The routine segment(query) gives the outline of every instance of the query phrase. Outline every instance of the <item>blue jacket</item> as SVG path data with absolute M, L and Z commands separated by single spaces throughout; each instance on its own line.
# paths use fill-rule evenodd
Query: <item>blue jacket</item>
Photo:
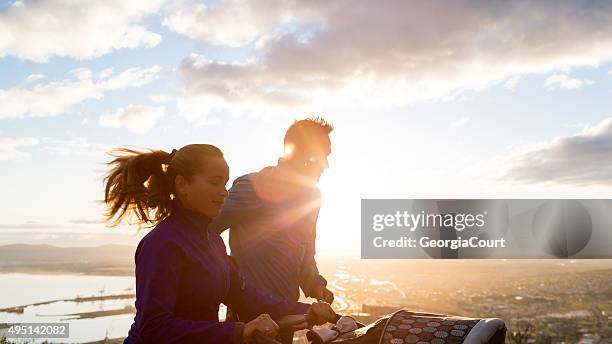
M 312 296 L 313 287 L 320 285 L 325 286 L 327 282 L 319 273 L 315 259 L 316 224 L 320 206 L 320 191 L 316 188 L 309 189 L 293 199 L 281 202 L 271 202 L 262 198 L 255 189 L 252 180 L 257 174 L 273 173 L 270 167 L 259 172 L 245 175 L 235 180 L 219 216 L 214 219 L 208 229 L 220 233 L 230 227 L 229 242 L 232 255 L 236 260 L 243 276 L 257 288 L 279 298 L 298 301 L 300 287 L 306 296 Z
M 261 293 L 243 280 L 227 255 L 225 246 L 220 236 L 207 230 L 210 218 L 185 208 L 175 199 L 172 215 L 161 222 L 140 241 L 135 254 L 136 268 L 136 315 L 127 339 L 131 343 L 241 343 L 244 323 L 232 322 L 219 322 L 218 313 L 220 303 L 224 303 L 229 307 L 240 311 L 249 320 L 263 313 L 268 313 L 273 319 L 288 314 L 303 314 L 307 312 L 309 305 L 292 301 L 280 301 Z

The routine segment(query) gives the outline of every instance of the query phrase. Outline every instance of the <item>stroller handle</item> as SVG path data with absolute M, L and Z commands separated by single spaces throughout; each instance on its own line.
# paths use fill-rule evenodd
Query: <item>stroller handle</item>
M 296 315 L 288 315 L 280 318 L 276 321 L 279 327 L 279 333 L 291 331 L 297 331 L 309 328 L 316 324 L 316 317 L 311 314 L 300 314 Z M 261 332 L 257 330 L 252 333 L 256 344 L 282 344 L 276 339 L 268 336 Z M 336 314 L 333 322 L 335 322 L 342 316 Z
M 315 324 L 316 320 L 315 316 L 310 314 L 299 314 L 295 315 L 288 315 L 280 318 L 276 321 L 279 327 L 279 331 L 288 330 L 293 330 L 293 331 L 311 327 Z

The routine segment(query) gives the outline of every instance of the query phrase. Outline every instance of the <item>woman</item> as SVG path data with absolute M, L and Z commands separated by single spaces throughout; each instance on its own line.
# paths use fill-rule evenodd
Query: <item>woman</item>
M 163 151 L 140 152 L 122 148 L 113 154 L 117 158 L 110 163 L 111 169 L 105 181 L 105 202 L 108 207 L 108 219 L 114 226 L 123 219 L 135 217 L 137 223 L 156 225 L 140 242 L 136 250 L 136 315 L 125 343 L 233 343 L 252 342 L 254 330 L 275 337 L 278 327 L 272 319 L 289 314 L 311 313 L 322 323 L 332 320 L 334 313 L 328 304 L 318 302 L 311 305 L 286 300 L 280 301 L 260 293 L 243 280 L 229 260 L 224 243 L 219 235 L 206 229 L 212 218 L 217 215 L 228 193 L 225 186 L 229 176 L 229 169 L 221 151 L 215 145 L 193 144 L 168 153 Z M 220 302 L 245 314 L 250 322 L 219 322 L 218 311 Z

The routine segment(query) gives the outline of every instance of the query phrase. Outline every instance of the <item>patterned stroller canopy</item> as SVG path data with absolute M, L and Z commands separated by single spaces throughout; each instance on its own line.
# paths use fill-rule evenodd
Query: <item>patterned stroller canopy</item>
M 479 319 L 439 314 L 414 312 L 406 310 L 400 310 L 390 315 L 384 317 L 369 325 L 350 332 L 341 334 L 329 343 L 358 344 L 402 344 L 407 343 L 426 344 L 455 344 L 459 343 L 472 344 L 490 343 L 495 344 L 505 342 L 506 327 L 503 320 L 494 318 Z

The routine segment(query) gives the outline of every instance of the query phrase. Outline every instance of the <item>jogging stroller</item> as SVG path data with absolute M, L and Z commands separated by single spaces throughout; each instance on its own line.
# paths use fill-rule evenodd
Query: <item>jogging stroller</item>
M 505 343 L 506 327 L 503 320 L 495 318 L 471 318 L 438 314 L 413 312 L 406 310 L 399 310 L 394 313 L 381 318 L 369 325 L 365 325 L 354 321 L 355 326 L 346 326 L 346 322 L 340 325 L 341 319 L 346 317 L 337 316 L 336 324 L 331 328 L 312 329 L 313 320 L 307 315 L 288 316 L 277 320 L 280 333 L 284 331 L 293 331 L 310 328 L 307 334 L 307 339 L 313 344 L 398 344 L 407 343 L 456 344 L 460 343 L 469 344 L 494 344 Z M 257 332 L 255 336 L 257 344 L 280 344 L 280 342 Z

